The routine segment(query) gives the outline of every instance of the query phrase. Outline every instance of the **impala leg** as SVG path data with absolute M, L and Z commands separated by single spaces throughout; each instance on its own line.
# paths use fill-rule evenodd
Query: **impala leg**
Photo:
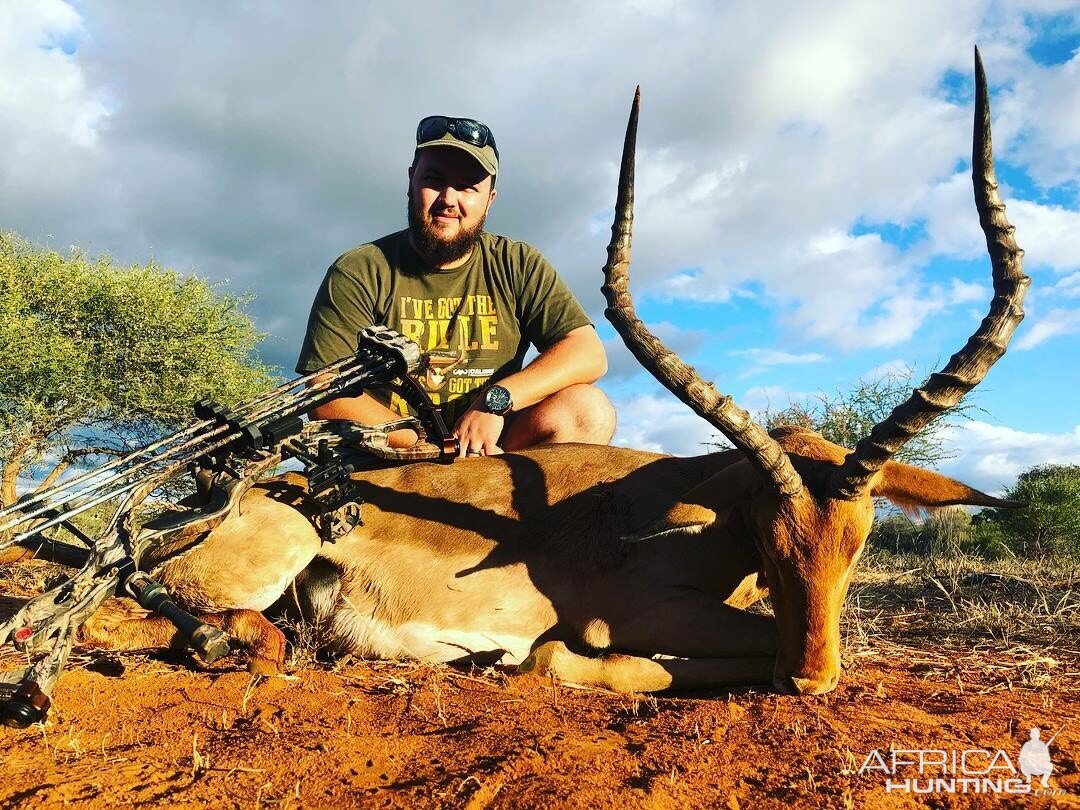
M 592 646 L 679 657 L 659 660 L 617 653 L 593 658 L 572 653 L 562 642 L 548 642 L 539 647 L 519 666 L 520 671 L 554 675 L 561 680 L 606 688 L 619 692 L 647 692 L 668 689 L 692 689 L 771 684 L 777 648 L 777 634 L 774 619 L 729 606 L 716 597 L 697 591 L 682 591 L 653 602 L 627 620 L 608 624 L 596 618 L 587 623 L 582 640 Z
M 561 681 L 604 688 L 621 693 L 659 691 L 669 689 L 697 689 L 765 684 L 771 683 L 775 661 L 773 656 L 708 659 L 666 659 L 658 660 L 619 654 L 609 654 L 595 659 L 570 652 L 563 642 L 553 641 L 539 646 L 518 668 L 520 672 L 542 675 L 553 675 Z
M 183 648 L 187 641 L 169 620 L 138 607 L 134 600 L 117 598 L 106 602 L 80 629 L 78 639 L 81 645 L 120 651 L 150 649 Z M 256 610 L 230 610 L 218 613 L 200 613 L 195 615 L 203 622 L 221 628 L 229 634 L 232 641 L 250 650 L 249 672 L 261 675 L 277 674 L 283 670 L 285 651 L 285 639 L 283 633 Z
M 202 616 L 203 621 L 214 623 L 211 619 L 216 618 L 220 620 L 219 626 L 238 642 L 250 651 L 248 669 L 252 674 L 266 676 L 280 674 L 284 668 L 286 639 L 282 631 L 270 622 L 262 613 L 252 610 L 235 609 L 213 616 Z
M 778 638 L 775 619 L 770 616 L 752 614 L 724 603 L 719 598 L 697 591 L 676 593 L 670 597 L 649 604 L 627 620 L 612 624 L 610 631 L 610 642 L 598 646 L 650 654 L 658 653 L 687 658 L 754 658 L 775 656 L 778 649 Z

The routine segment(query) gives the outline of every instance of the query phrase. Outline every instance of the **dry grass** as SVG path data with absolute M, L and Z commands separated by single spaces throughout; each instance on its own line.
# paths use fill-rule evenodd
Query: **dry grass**
M 7 565 L 0 565 L 0 599 L 17 599 L 20 603 L 26 599 L 58 585 L 72 576 L 74 570 L 58 564 L 44 560 L 30 560 Z
M 901 657 L 930 675 L 980 689 L 1036 688 L 1056 679 L 1059 687 L 1080 691 L 1080 568 L 1069 562 L 1015 560 L 991 561 L 959 554 L 922 556 L 874 552 L 857 569 L 842 616 L 845 666 L 857 667 L 860 661 L 883 657 Z
M 318 663 L 320 651 L 319 630 L 313 623 L 289 619 L 275 622 L 286 635 L 288 642 L 286 662 L 286 666 L 289 670 L 315 667 Z

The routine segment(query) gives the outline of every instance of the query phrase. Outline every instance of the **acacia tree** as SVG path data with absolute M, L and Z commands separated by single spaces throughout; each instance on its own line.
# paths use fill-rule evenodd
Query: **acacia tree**
M 0 234 L 0 507 L 15 501 L 19 476 L 37 479 L 39 488 L 50 485 L 72 464 L 99 454 L 121 454 L 191 420 L 193 401 L 209 397 L 229 406 L 249 398 L 272 384 L 271 370 L 257 359 L 253 350 L 262 337 L 243 308 L 249 298 L 222 293 L 207 281 L 153 264 L 122 267 L 107 258 L 90 259 L 76 249 L 67 255 L 34 246 L 12 234 Z
M 808 428 L 819 433 L 826 439 L 839 445 L 851 448 L 862 438 L 868 435 L 874 426 L 886 418 L 895 407 L 907 399 L 918 385 L 914 367 L 909 366 L 886 374 L 861 379 L 850 390 L 816 395 L 810 399 L 794 402 L 779 411 L 767 407 L 759 417 L 769 430 L 782 425 L 793 425 Z M 934 421 L 902 447 L 893 458 L 898 461 L 931 468 L 951 456 L 942 444 L 941 433 L 954 419 L 963 417 L 971 405 L 965 401 L 947 415 Z
M 1080 465 L 1063 465 L 1047 464 L 1033 467 L 1019 475 L 1015 484 L 1007 490 L 1004 497 L 1025 503 L 1022 509 L 989 509 L 982 512 L 977 519 L 980 526 L 995 526 L 1001 531 L 1005 543 L 1020 556 L 1037 557 L 1048 555 L 1080 557 Z

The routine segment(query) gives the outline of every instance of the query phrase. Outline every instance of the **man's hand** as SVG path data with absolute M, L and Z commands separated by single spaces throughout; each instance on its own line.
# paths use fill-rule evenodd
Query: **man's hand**
M 470 408 L 461 417 L 455 427 L 455 435 L 459 438 L 461 458 L 470 455 L 497 455 L 504 452 L 497 444 L 504 428 L 505 417 L 472 408 Z
M 603 345 L 592 326 L 583 326 L 570 332 L 557 342 L 544 350 L 525 368 L 497 381 L 512 393 L 514 412 L 519 412 L 572 385 L 594 383 L 608 369 Z
M 542 352 L 524 369 L 498 380 L 498 384 L 510 391 L 513 404 L 513 413 L 518 413 L 540 402 L 549 396 L 572 385 L 592 383 L 606 372 L 607 363 L 603 345 L 592 326 L 584 326 L 573 330 Z M 471 449 L 473 454 L 494 455 L 504 452 L 498 443 L 505 425 L 505 418 L 479 409 L 479 400 L 461 417 L 455 427 L 455 432 L 460 442 L 460 455 L 465 457 Z

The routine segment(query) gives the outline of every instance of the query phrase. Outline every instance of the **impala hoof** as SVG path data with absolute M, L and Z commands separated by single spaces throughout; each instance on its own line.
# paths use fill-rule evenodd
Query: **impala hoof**
M 252 656 L 248 665 L 248 670 L 252 675 L 268 677 L 281 674 L 283 670 L 282 664 L 269 658 L 258 656 Z
M 569 652 L 564 643 L 560 641 L 553 641 L 542 644 L 518 665 L 518 672 L 539 675 L 545 675 L 555 671 L 556 659 L 560 656 Z

